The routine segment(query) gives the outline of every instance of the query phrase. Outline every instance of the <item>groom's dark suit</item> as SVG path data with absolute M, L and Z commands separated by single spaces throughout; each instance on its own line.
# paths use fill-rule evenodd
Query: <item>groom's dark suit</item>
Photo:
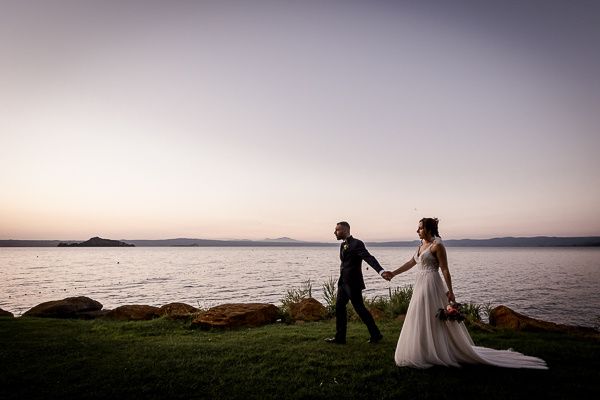
M 379 263 L 367 250 L 363 242 L 350 236 L 341 244 L 340 251 L 340 256 L 341 262 L 336 303 L 336 341 L 344 343 L 346 339 L 347 321 L 346 305 L 350 301 L 361 320 L 366 324 L 372 339 L 378 340 L 381 334 L 372 316 L 363 303 L 362 291 L 365 287 L 361 268 L 363 260 L 379 273 L 383 270 Z

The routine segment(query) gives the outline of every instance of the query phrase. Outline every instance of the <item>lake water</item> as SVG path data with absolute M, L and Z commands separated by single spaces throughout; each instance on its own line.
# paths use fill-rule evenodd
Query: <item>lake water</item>
M 309 278 L 313 284 L 313 297 L 323 300 L 322 283 L 339 274 L 338 247 L 309 248 L 299 247 L 222 248 L 184 247 L 138 247 L 134 248 L 0 248 L 0 307 L 18 316 L 38 303 L 73 296 L 88 296 L 100 302 L 108 309 L 127 304 L 145 304 L 158 306 L 173 302 L 184 302 L 195 306 L 208 307 L 228 302 L 267 302 L 278 304 L 289 288 L 298 287 Z M 600 322 L 600 248 L 456 248 L 448 247 L 448 256 L 457 301 L 465 302 L 503 304 L 527 315 L 559 323 L 593 326 Z M 370 269 L 364 273 L 367 290 L 363 293 L 368 297 L 388 295 L 388 288 L 412 284 L 415 278 L 415 271 L 411 270 L 387 282 Z M 387 269 L 397 268 L 412 256 L 414 248 L 373 248 L 369 249 Z

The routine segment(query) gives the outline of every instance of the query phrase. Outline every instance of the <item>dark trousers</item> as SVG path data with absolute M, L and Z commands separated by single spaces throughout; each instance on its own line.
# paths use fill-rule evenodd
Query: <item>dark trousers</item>
M 349 295 L 342 285 L 338 286 L 336 302 L 336 340 L 342 341 L 346 341 L 347 323 L 347 314 L 346 307 L 348 302 L 350 301 L 354 309 L 363 322 L 367 327 L 371 337 L 377 337 L 381 334 L 372 316 L 365 306 L 362 297 L 362 291 L 358 290 L 347 290 L 351 293 Z

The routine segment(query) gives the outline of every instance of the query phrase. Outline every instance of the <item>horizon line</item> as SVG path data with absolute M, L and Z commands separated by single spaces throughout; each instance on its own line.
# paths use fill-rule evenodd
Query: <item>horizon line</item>
M 216 241 L 230 242 L 234 241 L 247 242 L 281 242 L 286 240 L 295 242 L 306 243 L 334 243 L 339 240 L 324 241 L 316 240 L 301 240 L 287 237 L 256 239 L 245 239 L 247 238 L 237 239 L 233 238 L 223 239 L 184 237 L 168 237 L 170 238 L 150 239 L 127 239 L 123 238 L 111 240 L 130 241 L 152 241 L 175 240 L 193 240 Z M 596 235 L 563 236 L 549 235 L 521 236 L 495 236 L 483 238 L 470 238 L 466 237 L 458 238 L 447 238 L 441 237 L 442 240 L 483 240 L 504 239 L 508 238 L 515 239 L 553 238 L 600 238 L 600 234 Z M 61 241 L 68 242 L 85 241 L 91 238 L 100 236 L 91 236 L 90 238 L 84 239 L 0 239 L 0 241 Z M 364 242 L 377 243 L 404 242 L 420 241 L 417 237 L 416 239 L 397 239 L 375 240 L 363 240 Z

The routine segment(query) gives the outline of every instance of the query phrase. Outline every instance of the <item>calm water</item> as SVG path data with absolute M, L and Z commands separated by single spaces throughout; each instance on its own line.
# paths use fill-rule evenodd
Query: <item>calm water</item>
M 146 304 L 158 306 L 175 301 L 207 307 L 227 302 L 267 302 L 278 304 L 288 288 L 296 286 L 309 279 L 313 282 L 313 296 L 322 301 L 322 283 L 339 274 L 338 248 L 233 248 L 139 248 L 133 248 L 0 248 L 0 307 L 17 315 L 42 302 L 66 297 L 84 295 L 99 301 L 108 309 L 127 304 Z M 594 326 L 600 319 L 600 248 L 448 248 L 450 267 L 457 300 L 465 302 L 504 304 L 527 315 L 561 323 Z M 366 296 L 387 295 L 389 287 L 411 284 L 415 278 L 415 271 L 411 270 L 388 283 L 370 269 L 365 272 Z M 371 252 L 388 269 L 396 268 L 412 256 L 414 248 L 370 248 Z

